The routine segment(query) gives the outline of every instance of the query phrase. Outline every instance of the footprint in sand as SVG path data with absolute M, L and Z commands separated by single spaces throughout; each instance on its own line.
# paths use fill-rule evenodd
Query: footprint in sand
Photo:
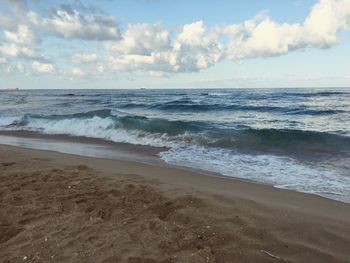
M 7 166 L 5 167 L 10 166 L 11 166 L 17 163 L 13 162 L 5 162 L 0 164 L 2 164 L 2 166 Z

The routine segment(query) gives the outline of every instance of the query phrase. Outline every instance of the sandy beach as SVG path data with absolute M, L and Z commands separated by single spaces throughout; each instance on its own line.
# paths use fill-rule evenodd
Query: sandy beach
M 46 151 L 41 151 L 0 145 L 0 262 L 350 262 L 350 205 L 320 197 L 251 183 L 205 175 L 180 169 L 156 166 L 132 162 L 83 157 Z
M 350 0 L 230 1 L 167 1 L 163 0 L 101 1 L 66 0 L 52 1 L 30 0 L 0 0 L 0 263 L 335 263 L 350 263 Z

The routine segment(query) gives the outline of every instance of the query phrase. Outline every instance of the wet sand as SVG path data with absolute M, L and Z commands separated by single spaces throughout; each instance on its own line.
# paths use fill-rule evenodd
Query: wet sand
M 320 197 L 241 181 L 210 176 L 180 169 L 144 164 L 128 161 L 119 161 L 86 157 L 0 145 L 0 262 L 350 262 L 350 205 Z

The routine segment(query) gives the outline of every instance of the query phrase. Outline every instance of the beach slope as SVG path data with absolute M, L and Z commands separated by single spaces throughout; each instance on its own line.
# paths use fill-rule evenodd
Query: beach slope
M 45 151 L 32 150 L 0 145 L 0 262 L 309 262 L 350 262 L 350 205 L 320 197 L 246 182 L 205 175 L 180 169 L 129 162 L 75 156 Z

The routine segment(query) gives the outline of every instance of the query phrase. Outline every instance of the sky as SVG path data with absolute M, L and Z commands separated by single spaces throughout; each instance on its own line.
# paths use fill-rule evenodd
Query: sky
M 235 0 L 198 0 L 103 0 L 97 1 L 83 0 L 57 0 L 53 1 L 33 0 L 0 0 L 0 88 L 41 89 L 69 89 L 84 88 L 105 89 L 116 88 L 237 88 L 296 87 L 350 87 L 350 0 Z

